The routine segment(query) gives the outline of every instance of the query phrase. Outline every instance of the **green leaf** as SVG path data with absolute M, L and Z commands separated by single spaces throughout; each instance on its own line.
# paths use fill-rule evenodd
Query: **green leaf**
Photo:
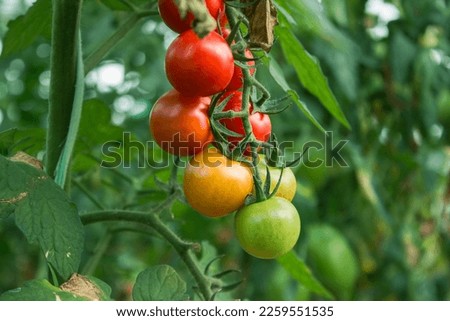
M 76 154 L 98 146 L 108 141 L 116 140 L 121 142 L 123 134 L 123 129 L 111 123 L 111 110 L 102 100 L 93 99 L 91 100 L 87 100 L 83 103 L 81 120 L 78 133 L 78 138 L 76 143 L 75 152 Z
M 262 112 L 266 114 L 275 114 L 283 112 L 285 110 L 290 107 L 293 103 L 293 99 L 295 99 L 295 96 L 291 93 L 289 93 L 289 94 L 283 97 L 276 99 L 272 99 L 265 101 L 263 105 L 258 108 L 260 112 Z
M 334 297 L 314 276 L 303 260 L 301 260 L 292 250 L 286 254 L 278 258 L 277 261 L 290 273 L 293 278 L 299 282 L 306 288 L 312 292 L 321 296 L 327 299 L 333 299 Z
M 60 275 L 64 280 L 77 271 L 80 263 L 84 240 L 84 231 L 76 208 L 62 189 L 42 171 L 24 163 L 11 161 L 0 155 L 0 172 L 5 176 L 0 182 L 0 212 L 3 216 L 4 210 L 10 212 L 14 211 L 16 224 L 25 235 L 30 243 L 38 243 L 48 262 Z
M 139 274 L 132 292 L 133 299 L 136 301 L 172 301 L 185 300 L 187 299 L 186 290 L 186 283 L 184 282 L 173 268 L 167 265 L 157 265 L 159 266 L 152 267 L 145 270 Z
M 292 89 L 290 87 L 285 79 L 280 67 L 275 59 L 262 59 L 268 67 L 270 73 L 273 78 L 277 83 L 287 94 L 291 96 L 292 99 L 297 106 L 310 121 L 319 129 L 324 133 L 326 132 L 322 125 L 318 121 L 311 112 L 304 102 L 301 101 L 299 95 Z
M 326 109 L 341 123 L 348 128 L 351 128 L 330 88 L 327 79 L 324 75 L 317 59 L 309 54 L 287 25 L 286 20 L 283 16 L 280 15 L 280 25 L 276 27 L 275 31 L 281 45 L 284 55 L 287 60 L 294 68 L 303 86 L 312 94 L 317 97 Z
M 36 155 L 45 148 L 45 130 L 42 128 L 31 128 L 25 129 L 11 128 L 0 133 L 0 154 L 6 156 L 10 156 L 20 151 L 25 152 L 31 155 Z
M 54 286 L 44 279 L 38 280 L 33 280 L 26 282 L 23 286 L 16 289 L 10 290 L 0 295 L 0 301 L 86 301 L 87 299 L 62 290 L 59 288 Z
M 0 155 L 8 156 L 10 151 L 10 147 L 12 146 L 14 142 L 14 138 L 17 131 L 17 128 L 11 128 L 4 131 L 0 132 Z
M 2 57 L 4 58 L 20 51 L 28 47 L 40 36 L 49 36 L 52 23 L 52 4 L 51 0 L 37 0 L 29 9 L 25 14 L 8 23 L 8 30 L 3 40 L 3 48 Z

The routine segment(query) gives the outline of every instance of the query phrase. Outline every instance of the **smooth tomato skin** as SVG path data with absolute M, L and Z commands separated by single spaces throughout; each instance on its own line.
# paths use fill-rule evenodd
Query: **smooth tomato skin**
M 229 46 L 225 40 L 216 32 L 212 32 L 205 37 L 201 39 L 197 36 L 193 30 L 188 30 L 177 37 L 168 48 L 165 59 L 165 65 L 167 77 L 172 86 L 181 93 L 187 96 L 209 96 L 224 90 L 228 85 L 233 75 L 234 67 L 233 55 Z
M 267 141 L 270 137 L 271 131 L 272 129 L 270 117 L 266 114 L 260 113 L 258 112 L 252 113 L 253 108 L 251 104 L 249 108 L 250 112 L 249 120 L 254 134 L 256 139 L 260 141 Z M 230 130 L 237 133 L 241 135 L 241 137 L 233 137 L 229 136 L 228 139 L 230 143 L 235 144 L 239 143 L 245 136 L 245 131 L 242 119 L 238 117 L 234 117 L 236 118 L 223 119 L 219 121 Z M 242 99 L 243 93 L 240 91 L 234 91 L 232 92 L 228 92 L 222 96 L 219 102 L 224 101 L 228 96 L 232 96 L 231 97 L 224 109 L 224 111 L 242 111 Z
M 288 200 L 288 201 L 292 201 L 295 196 L 296 192 L 297 186 L 296 178 L 291 168 L 287 167 L 283 171 L 280 184 L 278 189 L 274 196 L 282 197 Z M 271 182 L 270 187 L 270 194 L 274 190 L 280 178 L 281 173 L 281 169 L 272 166 L 268 166 L 270 175 Z M 265 162 L 261 161 L 258 164 L 258 168 L 261 180 L 265 183 L 267 175 L 267 172 Z
M 154 105 L 150 114 L 149 121 L 150 130 L 155 141 L 162 149 L 172 154 L 180 156 L 194 155 L 202 151 L 212 139 L 212 135 L 208 113 L 210 102 L 210 97 L 188 97 L 183 95 L 175 90 L 170 90 L 158 99 Z
M 249 167 L 239 162 L 228 159 L 215 148 L 209 148 L 196 155 L 189 161 L 184 174 L 184 182 L 183 187 L 186 198 L 188 202 L 194 210 L 207 217 L 220 217 L 231 213 L 243 206 L 246 196 L 252 192 L 253 184 L 253 180 L 252 173 Z
M 235 64 L 233 75 L 231 80 L 229 84 L 226 89 L 228 91 L 235 91 L 240 89 L 243 85 L 243 73 L 242 68 L 236 65 Z M 254 75 L 255 71 L 255 62 L 253 61 L 246 61 L 247 65 L 251 67 L 250 68 L 249 70 L 251 75 Z M 253 55 L 249 49 L 245 49 L 245 56 L 250 59 L 254 59 Z
M 283 198 L 277 197 L 273 197 L 267 200 L 249 205 L 244 207 L 237 212 L 235 218 L 235 234 L 242 248 L 249 254 L 258 258 L 265 259 L 273 259 L 285 254 L 294 247 L 300 235 L 301 225 L 300 217 L 297 210 L 290 202 Z
M 162 19 L 169 28 L 178 33 L 181 33 L 191 28 L 192 23 L 194 19 L 194 15 L 189 11 L 187 15 L 183 20 L 181 17 L 178 9 L 174 1 L 175 0 L 158 0 L 158 8 L 160 15 Z M 205 0 L 205 3 L 211 15 L 214 19 L 218 18 L 220 12 L 224 10 L 224 4 L 223 0 Z

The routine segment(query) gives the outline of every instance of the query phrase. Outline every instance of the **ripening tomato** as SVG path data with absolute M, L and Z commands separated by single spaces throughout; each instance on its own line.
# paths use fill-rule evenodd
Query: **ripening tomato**
M 212 134 L 208 114 L 208 110 L 210 103 L 210 97 L 188 97 L 183 95 L 175 90 L 171 90 L 158 99 L 153 108 L 150 114 L 149 121 L 150 130 L 157 144 L 164 150 L 172 154 L 180 156 L 193 155 L 201 152 L 212 139 Z
M 297 210 L 288 200 L 278 197 L 272 197 L 272 198 L 256 203 L 244 207 L 237 212 L 235 218 L 235 231 L 237 239 L 244 250 L 251 255 L 263 259 L 273 259 L 285 254 L 293 248 L 299 238 L 301 227 L 301 221 Z
M 212 32 L 202 39 L 198 37 L 193 30 L 189 30 L 178 36 L 169 47 L 166 54 L 165 63 L 167 77 L 172 86 L 181 93 L 188 96 L 209 96 L 224 90 L 228 85 L 233 75 L 234 67 L 233 55 L 229 46 L 225 40 L 217 32 Z
M 271 130 L 271 124 L 270 117 L 266 114 L 258 112 L 254 112 L 251 102 L 249 108 L 250 114 L 249 119 L 252 129 L 254 135 L 257 140 L 265 142 L 270 138 Z M 229 136 L 228 141 L 234 145 L 237 145 L 245 136 L 245 132 L 243 122 L 241 118 L 235 117 L 236 118 L 222 119 L 220 121 L 225 127 L 234 132 L 241 135 L 241 137 L 235 137 Z M 228 92 L 221 97 L 219 103 L 228 97 L 231 96 L 224 109 L 224 111 L 242 111 L 242 99 L 243 93 L 240 91 L 234 91 L 232 92 Z
M 170 28 L 177 33 L 181 33 L 191 28 L 192 23 L 195 17 L 190 11 L 184 19 L 181 18 L 178 8 L 173 0 L 158 0 L 158 8 L 162 19 L 166 24 Z M 205 3 L 211 15 L 214 19 L 218 18 L 220 12 L 224 10 L 224 4 L 223 0 L 205 0 Z
M 278 196 L 287 199 L 288 201 L 292 201 L 296 193 L 297 184 L 295 176 L 291 168 L 288 167 L 283 169 L 281 180 L 280 184 L 277 191 L 274 196 Z M 270 194 L 274 190 L 280 179 L 281 169 L 276 167 L 268 166 L 269 170 L 270 178 Z M 264 160 L 258 163 L 258 168 L 261 180 L 265 183 L 267 175 L 267 170 L 266 165 Z
M 246 196 L 252 193 L 253 183 L 253 179 L 251 169 L 244 164 L 227 158 L 215 148 L 209 148 L 194 156 L 187 165 L 184 176 L 184 192 L 188 202 L 194 210 L 207 217 L 218 217 L 226 215 L 239 209 L 244 203 Z

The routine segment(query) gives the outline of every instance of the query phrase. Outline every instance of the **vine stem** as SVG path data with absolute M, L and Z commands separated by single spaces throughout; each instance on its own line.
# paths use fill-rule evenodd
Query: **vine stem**
M 48 126 L 46 143 L 46 171 L 53 179 L 55 176 L 55 171 L 63 149 L 65 144 L 70 124 L 75 93 L 77 76 L 77 65 L 79 50 L 79 31 L 82 0 L 53 0 L 52 27 L 52 46 L 50 62 L 51 76 L 51 81 L 49 99 Z
M 214 295 L 211 289 L 211 280 L 203 274 L 198 264 L 193 251 L 195 244 L 183 240 L 164 224 L 156 213 L 150 213 L 138 211 L 114 210 L 104 210 L 100 211 L 89 212 L 81 215 L 81 219 L 84 225 L 108 221 L 123 221 L 134 222 L 146 225 L 152 228 L 165 239 L 169 242 L 181 258 L 196 281 L 199 289 L 205 300 L 211 300 Z
M 249 143 L 255 142 L 257 141 L 253 133 L 252 127 L 249 118 L 250 112 L 249 108 L 250 104 L 250 97 L 253 84 L 254 86 L 254 81 L 249 70 L 246 68 L 241 68 L 243 75 L 243 90 L 241 111 L 245 114 L 241 117 L 245 133 L 245 135 L 249 137 Z M 250 144 L 252 159 L 252 167 L 255 187 L 255 191 L 257 202 L 262 201 L 267 198 L 264 192 L 261 177 L 257 165 L 259 157 L 257 152 L 259 148 L 254 144 Z M 232 30 L 238 30 L 238 24 L 240 24 L 242 20 L 238 19 L 236 10 L 228 5 L 226 8 L 226 13 Z M 237 43 L 244 43 L 244 39 L 239 31 L 235 33 Z M 239 47 L 238 53 L 244 57 L 245 57 L 245 47 Z M 268 93 L 267 90 L 264 94 Z

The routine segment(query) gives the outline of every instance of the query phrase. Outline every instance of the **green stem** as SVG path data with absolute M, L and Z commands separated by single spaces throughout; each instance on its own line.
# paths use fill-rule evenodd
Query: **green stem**
M 111 242 L 113 234 L 112 232 L 108 230 L 104 236 L 99 240 L 94 250 L 93 254 L 86 263 L 81 271 L 81 274 L 86 275 L 93 275 L 101 259 L 105 253 L 109 246 Z
M 258 202 L 267 199 L 263 189 L 263 184 L 259 173 L 257 164 L 258 162 L 258 146 L 252 143 L 257 141 L 254 135 L 249 118 L 249 105 L 252 86 L 254 85 L 254 79 L 247 68 L 241 68 L 243 75 L 243 85 L 242 106 L 241 110 L 244 114 L 241 118 L 243 123 L 245 134 L 246 136 L 250 135 L 249 146 L 250 144 L 252 159 L 252 166 L 256 198 Z M 226 12 L 231 28 L 237 30 L 237 25 L 241 23 L 241 21 L 238 17 L 238 11 L 230 6 L 226 6 Z M 244 38 L 240 32 L 236 32 L 236 43 L 244 43 Z M 245 57 L 245 47 L 240 47 L 238 50 L 238 54 L 243 57 Z M 266 93 L 268 93 L 267 91 L 263 91 L 263 98 Z
M 124 221 L 141 223 L 152 228 L 165 239 L 169 242 L 178 254 L 185 264 L 196 281 L 205 301 L 213 299 L 213 293 L 211 289 L 211 280 L 203 274 L 192 251 L 193 247 L 193 244 L 183 240 L 164 224 L 156 213 L 148 214 L 150 213 L 135 211 L 113 210 L 106 210 L 86 213 L 80 216 L 84 225 L 100 222 L 111 221 Z
M 84 193 L 86 197 L 88 197 L 91 202 L 99 209 L 105 209 L 105 208 L 94 196 L 79 180 L 75 179 L 72 180 L 72 181 L 74 185 L 78 187 L 79 190 Z
M 246 116 L 245 112 L 243 111 L 238 111 L 240 112 L 234 111 L 228 111 L 224 112 L 213 113 L 213 118 L 214 120 L 226 118 L 233 118 L 238 117 L 242 118 Z
M 82 0 L 53 0 L 52 35 L 51 66 L 51 81 L 49 97 L 49 106 L 46 155 L 46 171 L 51 177 L 55 177 L 55 171 L 63 149 L 69 129 L 75 92 L 75 85 L 77 77 L 77 64 L 79 28 L 82 3 Z
M 158 11 L 152 10 L 145 10 L 132 13 L 126 21 L 103 43 L 93 52 L 85 59 L 85 72 L 86 74 L 98 65 L 103 58 L 129 33 L 142 18 L 152 15 L 158 15 Z

